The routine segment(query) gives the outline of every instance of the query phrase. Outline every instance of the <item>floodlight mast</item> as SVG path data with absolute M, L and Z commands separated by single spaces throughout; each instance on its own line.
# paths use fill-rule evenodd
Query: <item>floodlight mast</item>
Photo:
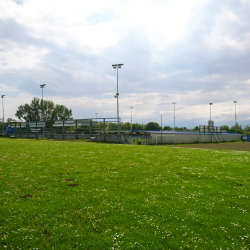
M 131 108 L 131 132 L 132 130 L 132 111 L 133 107 L 129 107 Z
M 122 68 L 120 67 L 124 65 L 122 64 L 114 64 L 111 66 L 115 69 L 117 69 L 117 92 L 115 96 L 113 97 L 117 98 L 117 114 L 118 130 L 118 135 L 120 135 L 120 126 L 119 111 L 119 102 L 118 98 L 119 99 L 118 84 L 118 68 Z
M 236 109 L 236 105 L 237 101 L 233 101 L 235 104 L 235 133 L 237 133 L 237 122 Z
M 1 95 L 2 100 L 2 104 L 3 116 L 3 135 L 4 133 L 4 108 L 3 99 L 5 95 Z
M 43 89 L 46 85 L 47 84 L 43 84 L 39 86 L 41 87 L 39 88 L 42 88 L 42 114 L 43 118 L 42 118 L 44 122 L 44 111 L 43 98 Z
M 175 130 L 175 106 L 176 102 L 172 102 L 174 105 L 174 132 Z
M 44 84 L 40 85 L 40 88 L 42 88 L 42 117 L 43 115 L 42 120 L 43 122 L 44 120 L 44 111 L 43 98 L 43 89 L 46 85 L 47 84 Z M 43 126 L 43 138 L 44 136 L 44 124 Z
M 211 120 L 211 107 L 213 104 L 214 103 L 209 103 L 210 107 L 210 122 Z

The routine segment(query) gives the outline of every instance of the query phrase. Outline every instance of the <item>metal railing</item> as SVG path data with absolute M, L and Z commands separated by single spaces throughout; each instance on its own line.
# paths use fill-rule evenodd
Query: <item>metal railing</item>
M 38 138 L 61 139 L 87 139 L 92 137 L 98 133 L 114 132 L 118 130 L 118 123 L 116 118 L 92 118 L 88 119 L 77 119 L 73 120 L 53 121 L 55 122 L 48 121 L 26 122 L 11 122 L 8 126 L 5 132 L 8 136 L 13 136 L 25 138 L 33 138 L 40 139 Z

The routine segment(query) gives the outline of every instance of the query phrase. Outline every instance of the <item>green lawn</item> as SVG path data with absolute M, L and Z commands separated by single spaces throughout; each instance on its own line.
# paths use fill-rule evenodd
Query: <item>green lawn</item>
M 250 249 L 250 201 L 250 152 L 177 148 L 166 146 L 137 146 L 95 143 L 7 139 L 0 139 L 0 249 L 144 249 Z

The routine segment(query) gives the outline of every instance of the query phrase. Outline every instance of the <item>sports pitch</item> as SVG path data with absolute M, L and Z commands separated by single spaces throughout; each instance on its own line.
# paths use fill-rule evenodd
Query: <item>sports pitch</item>
M 249 225 L 250 199 L 250 152 L 231 150 L 206 150 L 167 146 L 159 146 L 126 145 L 95 143 L 12 139 L 0 139 L 0 249 L 91 249 L 224 249 L 250 249 L 250 229 Z

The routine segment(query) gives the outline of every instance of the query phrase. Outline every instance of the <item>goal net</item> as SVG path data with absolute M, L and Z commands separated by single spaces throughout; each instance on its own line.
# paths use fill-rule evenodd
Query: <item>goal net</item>
M 173 135 L 156 135 L 156 145 L 163 144 L 175 144 L 175 136 Z

